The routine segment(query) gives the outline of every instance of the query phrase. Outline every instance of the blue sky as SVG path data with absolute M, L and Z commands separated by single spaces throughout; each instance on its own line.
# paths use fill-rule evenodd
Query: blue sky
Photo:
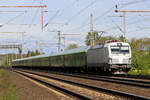
M 32 50 L 39 49 L 38 44 L 40 40 L 44 44 L 49 44 L 42 46 L 43 50 L 48 53 L 55 52 L 57 51 L 57 45 L 55 45 L 57 42 L 57 32 L 54 32 L 59 30 L 63 33 L 72 34 L 82 34 L 79 36 L 68 36 L 66 40 L 66 46 L 70 43 L 77 43 L 81 46 L 84 45 L 85 37 L 87 33 L 90 29 L 90 14 L 92 13 L 94 17 L 94 30 L 103 31 L 107 32 L 103 36 L 111 35 L 116 37 L 122 35 L 122 32 L 118 29 L 123 25 L 123 21 L 121 17 L 114 17 L 122 15 L 122 13 L 114 13 L 116 3 L 118 5 L 118 9 L 123 10 L 150 10 L 150 0 L 6 0 L 0 0 L 0 6 L 5 5 L 5 6 L 10 5 L 47 5 L 47 6 L 44 10 L 44 17 L 44 24 L 49 24 L 45 28 L 43 33 L 41 30 L 41 8 L 0 8 L 0 25 L 3 25 L 0 28 L 0 32 L 25 32 L 25 43 L 24 47 L 23 52 L 27 52 L 27 50 Z M 126 13 L 127 30 L 126 37 L 129 38 L 133 38 L 150 37 L 150 13 Z M 21 35 L 4 34 L 0 36 L 1 39 L 0 42 L 11 42 L 11 41 L 19 43 L 21 42 Z M 1 53 L 6 53 L 17 52 L 17 50 L 1 50 Z M 23 11 L 21 12 L 2 12 L 4 11 Z M 63 39 L 61 43 L 63 44 Z M 62 47 L 63 50 L 63 45 Z

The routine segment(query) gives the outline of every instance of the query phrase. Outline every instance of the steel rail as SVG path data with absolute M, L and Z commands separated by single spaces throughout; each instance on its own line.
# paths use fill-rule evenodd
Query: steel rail
M 102 81 L 114 83 L 127 85 L 139 87 L 144 88 L 149 88 L 150 90 L 150 82 L 140 81 L 136 80 L 138 81 L 134 80 L 130 81 L 131 80 L 119 79 L 121 80 L 112 78 L 100 76 L 96 76 L 86 75 L 88 76 L 82 75 L 73 74 L 59 73 L 53 73 L 56 74 L 68 76 L 76 77 L 88 79 L 100 81 Z
M 150 80 L 150 75 L 113 75 L 113 77 L 122 77 L 131 78 L 144 79 Z
M 22 75 L 32 79 L 45 85 L 46 86 L 54 88 L 57 90 L 61 91 L 69 95 L 70 96 L 77 98 L 75 99 L 84 100 L 91 100 L 91 99 L 85 96 L 75 92 L 73 92 L 69 90 L 55 85 L 45 81 L 39 79 L 26 74 L 22 73 L 18 71 L 13 70 L 13 72 L 15 72 Z
M 110 89 L 99 87 L 94 86 L 82 83 L 79 83 L 75 82 L 62 79 L 56 78 L 50 76 L 37 73 L 33 72 L 25 71 L 22 72 L 26 72 L 32 74 L 33 74 L 44 77 L 56 80 L 68 83 L 80 86 L 88 88 L 94 90 L 102 92 L 102 91 L 108 93 L 115 95 L 118 95 L 119 96 L 128 98 L 136 100 L 150 100 L 150 98 L 148 97 L 146 97 L 134 94 L 130 93 L 128 93 L 116 90 Z
M 138 80 L 134 80 L 134 78 L 131 79 L 130 77 L 130 79 L 125 77 L 115 77 L 115 78 L 108 76 L 95 76 L 101 78 L 102 78 L 115 80 L 128 81 L 133 82 L 146 84 L 150 85 L 150 81 Z

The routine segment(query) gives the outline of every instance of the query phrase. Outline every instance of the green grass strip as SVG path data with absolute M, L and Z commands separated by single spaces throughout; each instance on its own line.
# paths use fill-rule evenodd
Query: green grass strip
M 17 100 L 17 97 L 15 91 L 14 92 L 13 87 L 10 81 L 9 75 L 2 69 L 0 69 L 0 100 Z

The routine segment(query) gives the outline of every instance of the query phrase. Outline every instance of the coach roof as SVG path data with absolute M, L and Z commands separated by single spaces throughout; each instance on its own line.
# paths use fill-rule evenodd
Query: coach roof
M 69 50 L 66 50 L 58 53 L 46 54 L 35 56 L 25 58 L 13 60 L 13 61 L 17 61 L 28 60 L 33 59 L 46 57 L 55 56 L 63 55 L 72 54 L 84 52 L 87 52 L 90 47 L 88 46 L 83 46 L 81 47 Z

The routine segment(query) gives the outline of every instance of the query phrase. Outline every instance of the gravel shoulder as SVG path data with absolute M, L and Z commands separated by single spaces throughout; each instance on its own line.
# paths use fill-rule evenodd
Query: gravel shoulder
M 13 86 L 15 91 L 16 91 L 18 99 L 21 100 L 68 100 L 66 99 L 70 100 L 70 99 L 60 94 L 58 94 L 60 93 L 52 89 L 51 90 L 41 85 L 41 86 L 34 83 L 29 79 L 24 78 L 24 77 L 17 74 L 8 70 L 5 71 L 10 75 L 11 82 Z

